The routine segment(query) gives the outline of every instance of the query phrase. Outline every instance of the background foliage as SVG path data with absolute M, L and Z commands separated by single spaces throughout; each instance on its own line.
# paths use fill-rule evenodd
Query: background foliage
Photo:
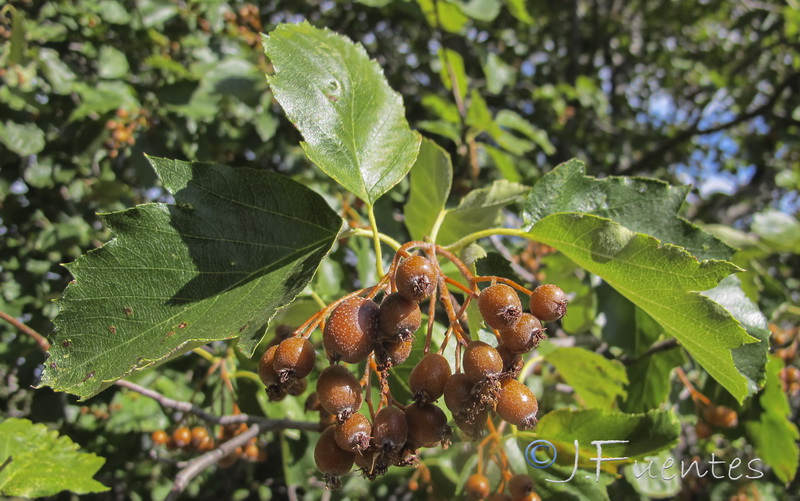
M 684 366 L 710 400 L 737 409 L 740 424 L 700 441 L 694 430 L 699 410 L 680 394 L 684 386 L 663 376 L 687 360 L 672 350 L 654 354 L 646 364 L 634 361 L 663 336 L 660 328 L 622 296 L 560 255 L 515 239 L 491 239 L 485 250 L 508 257 L 523 282 L 555 281 L 576 296 L 556 338 L 575 341 L 546 355 L 538 392 L 546 408 L 620 406 L 625 412 L 643 412 L 671 401 L 681 417 L 682 434 L 675 457 L 707 456 L 712 452 L 760 454 L 772 469 L 758 482 L 686 482 L 678 487 L 687 498 L 699 496 L 704 483 L 716 499 L 741 494 L 780 497 L 797 490 L 797 449 L 788 422 L 798 423 L 798 387 L 781 381 L 783 364 L 796 367 L 800 225 L 798 221 L 800 93 L 800 10 L 790 2 L 624 2 L 609 0 L 567 2 L 384 0 L 261 3 L 86 0 L 10 2 L 2 11 L 0 69 L 0 309 L 45 334 L 51 333 L 56 299 L 72 277 L 62 266 L 110 237 L 97 215 L 152 201 L 172 202 L 143 154 L 283 172 L 318 192 L 355 227 L 368 227 L 358 201 L 309 163 L 300 144 L 301 136 L 272 97 L 264 74 L 273 71 L 261 48 L 261 36 L 282 22 L 308 22 L 349 36 L 381 65 L 391 87 L 402 96 L 410 125 L 443 146 L 452 159 L 452 188 L 425 197 L 424 203 L 450 208 L 438 235 L 445 244 L 496 221 L 516 227 L 536 213 L 530 202 L 499 211 L 555 166 L 576 156 L 586 161 L 590 176 L 639 175 L 695 186 L 684 203 L 681 191 L 672 206 L 732 247 L 719 253 L 746 271 L 737 275 L 743 292 L 765 315 L 770 324 L 746 326 L 749 334 L 772 332 L 765 391 L 741 405 L 694 364 Z M 95 478 L 110 488 L 108 497 L 163 498 L 176 469 L 152 457 L 148 432 L 169 426 L 174 416 L 132 393 L 113 388 L 82 404 L 64 394 L 29 389 L 41 375 L 43 358 L 35 342 L 0 323 L 0 399 L 3 417 L 25 418 L 48 426 L 106 461 Z M 279 498 L 308 480 L 310 442 L 306 434 L 271 434 L 268 463 L 236 465 L 229 475 L 208 470 L 188 491 L 210 497 Z M 203 379 L 209 363 L 190 354 L 136 378 L 169 396 L 225 411 L 220 378 Z M 370 242 L 353 238 L 336 246 L 311 285 L 327 301 L 375 279 Z M 433 221 L 405 228 L 399 216 L 418 209 L 413 186 L 434 184 L 413 174 L 373 204 L 380 229 L 400 241 L 424 235 Z M 564 348 L 624 361 L 628 384 L 599 392 L 563 365 Z M 447 497 L 458 490 L 465 456 L 455 449 L 430 461 L 432 495 Z M 256 385 L 241 379 L 237 388 L 243 411 L 303 419 L 302 406 L 267 404 Z M 341 492 L 345 496 L 406 494 L 406 472 L 394 472 L 372 486 L 353 478 Z M 609 487 L 611 498 L 650 492 L 628 476 Z M 297 323 L 317 307 L 303 294 L 281 318 Z M 422 153 L 436 159 L 437 147 L 423 139 Z M 252 370 L 254 362 L 234 353 L 240 368 Z M 557 205 L 552 191 L 534 202 Z M 227 345 L 216 343 L 212 349 L 224 356 Z M 575 393 L 556 391 L 566 382 Z

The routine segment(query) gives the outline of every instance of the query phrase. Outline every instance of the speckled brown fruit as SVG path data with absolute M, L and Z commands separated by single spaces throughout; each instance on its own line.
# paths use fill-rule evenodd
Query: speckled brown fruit
M 534 484 L 532 478 L 525 474 L 516 474 L 508 481 L 508 488 L 509 492 L 513 498 L 521 498 L 533 492 Z
M 335 438 L 335 427 L 328 427 L 322 433 L 315 446 L 314 457 L 317 467 L 322 473 L 333 476 L 339 476 L 348 473 L 354 464 L 355 457 L 355 453 L 343 449 L 337 445 Z
M 502 358 L 495 348 L 481 341 L 473 341 L 469 343 L 464 351 L 462 364 L 464 372 L 474 384 L 488 378 L 497 377 L 503 370 L 503 363 Z
M 447 418 L 444 412 L 438 407 L 432 404 L 425 404 L 420 406 L 414 405 L 408 406 L 405 411 L 409 433 L 409 441 L 416 446 L 421 447 L 436 447 L 440 445 L 445 448 L 449 445 L 452 433 L 447 423 Z
M 401 261 L 398 266 L 396 271 L 395 280 L 398 291 L 402 296 L 411 301 L 418 303 L 424 300 L 432 294 L 437 280 L 437 274 L 431 262 L 426 258 L 422 256 L 412 256 Z
M 496 283 L 481 291 L 478 300 L 479 309 L 484 320 L 489 327 L 500 330 L 511 328 L 517 323 L 521 316 L 522 312 L 522 306 L 519 297 L 513 288 L 507 285 L 500 283 Z
M 275 370 L 273 365 L 278 346 L 275 345 L 268 348 L 264 353 L 259 361 L 258 369 L 259 377 L 265 386 L 276 385 L 279 381 L 279 373 Z
M 463 373 L 456 373 L 449 378 L 444 389 L 444 399 L 447 407 L 455 417 L 458 414 L 469 404 L 470 394 L 475 384 Z
M 406 441 L 408 436 L 408 424 L 405 413 L 397 407 L 391 406 L 387 406 L 382 408 L 375 416 L 372 429 L 373 439 L 376 446 L 380 449 L 392 451 L 399 450 Z
M 378 476 L 385 474 L 389 466 L 385 458 L 377 449 L 369 448 L 367 450 L 355 453 L 355 463 L 358 468 L 361 469 L 363 476 L 373 481 Z
M 536 417 L 538 409 L 538 403 L 536 398 L 528 387 L 514 379 L 508 379 L 501 382 L 501 387 L 497 402 L 496 409 L 497 414 L 503 419 L 511 424 L 516 425 L 521 430 L 533 429 L 538 421 Z
M 407 360 L 410 355 L 413 348 L 413 344 L 412 340 L 406 341 L 399 341 L 391 342 L 379 342 L 375 350 L 375 356 L 377 365 L 379 370 L 385 370 L 401 364 Z
M 423 403 L 435 401 L 443 395 L 445 386 L 452 373 L 449 363 L 446 358 L 437 353 L 427 353 L 418 363 L 411 372 L 409 376 L 409 384 L 413 397 L 416 402 Z
M 323 343 L 332 361 L 343 361 L 349 363 L 358 363 L 365 359 L 372 350 L 378 337 L 379 327 L 379 306 L 372 300 L 360 297 L 352 297 L 342 302 L 332 311 L 323 331 Z
M 421 322 L 421 311 L 418 303 L 407 299 L 396 292 L 385 297 L 380 305 L 379 322 L 381 328 L 381 332 L 380 336 L 387 341 L 403 340 L 407 341 L 412 339 L 415 332 L 420 328 Z
M 340 365 L 332 365 L 322 371 L 318 379 L 316 389 L 320 404 L 325 410 L 343 420 L 359 409 L 362 401 L 362 394 L 359 382 L 350 370 Z
M 310 373 L 314 366 L 316 358 L 316 352 L 312 344 L 309 340 L 302 337 L 293 337 L 284 340 L 279 344 L 274 356 L 273 367 L 278 374 L 281 382 L 285 382 L 290 378 L 302 379 Z
M 465 492 L 467 499 L 476 500 L 484 499 L 489 496 L 490 490 L 490 486 L 488 478 L 482 474 L 475 473 L 469 476 L 465 485 Z
M 518 375 L 524 364 L 524 362 L 521 355 L 511 352 L 501 341 L 496 348 L 497 351 L 500 355 L 503 362 L 503 372 L 514 378 Z
M 557 286 L 553 284 L 543 284 L 535 289 L 531 295 L 530 300 L 530 312 L 543 322 L 553 322 L 563 317 L 567 313 L 568 300 L 566 294 Z
M 302 395 L 306 391 L 307 387 L 307 379 L 298 379 L 290 378 L 285 385 L 285 388 L 288 394 L 292 396 L 297 396 Z
M 335 438 L 336 442 L 342 449 L 353 452 L 364 450 L 369 446 L 369 441 L 372 430 L 372 426 L 369 420 L 363 414 L 355 412 L 343 422 L 335 426 Z
M 507 348 L 514 353 L 520 354 L 527 353 L 536 348 L 545 337 L 542 323 L 530 313 L 523 313 L 517 323 L 509 329 L 500 330 L 502 341 Z

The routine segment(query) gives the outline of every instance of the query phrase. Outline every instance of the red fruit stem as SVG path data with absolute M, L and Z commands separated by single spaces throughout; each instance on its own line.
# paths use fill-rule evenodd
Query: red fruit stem
M 510 286 L 530 296 L 532 293 L 532 291 L 520 285 L 512 280 L 507 279 L 502 277 L 494 276 L 478 276 L 473 278 L 473 282 L 476 284 L 480 282 L 484 282 L 491 281 L 492 283 L 496 282 L 500 282 Z

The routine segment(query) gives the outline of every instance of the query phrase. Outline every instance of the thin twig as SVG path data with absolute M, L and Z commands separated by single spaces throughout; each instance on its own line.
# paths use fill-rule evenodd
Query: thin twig
M 665 340 L 654 343 L 650 348 L 640 355 L 635 357 L 621 357 L 620 360 L 624 365 L 630 365 L 635 362 L 643 359 L 660 352 L 671 350 L 680 346 L 675 338 Z
M 8 322 L 23 333 L 32 337 L 37 343 L 40 349 L 44 352 L 48 351 L 50 347 L 49 341 L 42 335 L 33 329 L 22 323 L 13 317 L 2 311 L 0 311 L 0 317 Z

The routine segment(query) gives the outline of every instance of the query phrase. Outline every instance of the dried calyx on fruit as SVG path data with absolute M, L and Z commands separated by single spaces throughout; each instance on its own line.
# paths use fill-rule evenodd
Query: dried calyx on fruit
M 562 290 L 549 283 L 532 291 L 510 280 L 494 276 L 475 276 L 465 264 L 443 247 L 430 243 L 409 241 L 396 252 L 388 272 L 374 286 L 355 291 L 327 305 L 296 329 L 281 325 L 259 361 L 258 372 L 271 401 L 306 392 L 306 377 L 315 369 L 317 352 L 310 336 L 318 327 L 322 329 L 322 342 L 330 365 L 320 372 L 315 389 L 305 402 L 307 412 L 318 412 L 323 431 L 315 449 L 315 460 L 329 487 L 339 486 L 339 478 L 356 466 L 369 480 L 385 473 L 391 465 L 416 466 L 420 447 L 448 447 L 453 434 L 444 411 L 436 402 L 442 398 L 464 436 L 475 440 L 487 431 L 496 435 L 495 416 L 523 429 L 531 429 L 537 422 L 538 401 L 529 388 L 516 379 L 524 363 L 522 356 L 534 349 L 545 339 L 543 321 L 555 321 L 566 313 L 567 299 Z M 409 402 L 400 402 L 392 395 L 389 372 L 413 357 L 417 362 L 408 375 Z M 496 336 L 496 344 L 471 339 L 466 320 L 467 306 L 475 300 L 482 319 Z M 469 498 L 481 499 L 489 497 L 489 484 L 480 467 L 477 474 L 470 476 L 466 491 Z M 465 278 L 464 284 L 442 273 L 438 258 L 450 260 Z M 438 347 L 432 345 L 435 323 L 446 317 L 446 330 Z M 530 296 L 530 313 L 524 311 L 520 296 Z M 457 343 L 455 361 L 447 350 L 451 340 Z M 378 404 L 372 400 L 375 387 L 381 389 Z M 364 373 L 358 374 L 357 364 L 364 362 Z M 154 435 L 153 441 L 175 440 Z M 479 283 L 492 282 L 481 291 Z M 428 321 L 423 327 L 423 310 Z

